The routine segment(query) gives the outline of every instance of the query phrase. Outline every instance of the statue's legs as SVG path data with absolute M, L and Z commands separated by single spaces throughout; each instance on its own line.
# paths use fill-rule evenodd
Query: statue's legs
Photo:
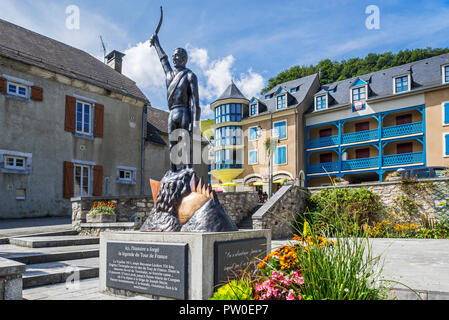
M 186 139 L 191 139 L 189 132 L 189 126 L 191 121 L 191 117 L 190 108 L 187 106 L 178 106 L 170 111 L 168 123 L 169 145 L 170 150 L 170 154 L 171 154 L 173 147 L 179 143 L 179 136 L 177 141 L 172 138 L 172 133 L 176 130 L 181 129 L 185 130 L 183 137 L 184 137 L 184 143 L 182 147 L 183 154 L 187 154 L 187 167 L 191 167 L 191 164 L 190 146 L 192 142 L 187 143 Z M 176 165 L 170 160 L 171 166 L 171 171 L 177 171 Z

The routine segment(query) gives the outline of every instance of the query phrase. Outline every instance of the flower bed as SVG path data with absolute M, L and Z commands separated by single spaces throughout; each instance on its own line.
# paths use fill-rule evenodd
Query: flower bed
M 377 267 L 377 259 L 371 257 L 368 239 L 358 239 L 338 236 L 334 242 L 323 237 L 307 233 L 302 237 L 297 235 L 286 245 L 271 252 L 258 263 L 257 270 L 252 273 L 245 272 L 240 281 L 231 281 L 217 291 L 212 299 L 217 300 L 241 299 L 242 295 L 237 293 L 245 292 L 245 299 L 264 300 L 321 300 L 325 299 L 340 300 L 372 300 L 383 299 L 387 297 L 388 288 L 378 278 L 382 269 Z

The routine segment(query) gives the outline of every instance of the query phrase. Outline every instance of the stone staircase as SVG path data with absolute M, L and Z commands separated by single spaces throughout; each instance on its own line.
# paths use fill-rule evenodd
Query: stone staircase
M 15 237 L 9 238 L 9 244 L 0 244 L 0 257 L 26 264 L 26 271 L 23 275 L 23 287 L 24 289 L 33 287 L 65 282 L 70 276 L 81 279 L 94 278 L 99 276 L 99 237 L 84 237 L 78 236 L 68 231 L 66 235 L 40 235 L 21 237 Z
M 263 204 L 258 204 L 258 205 L 254 207 L 250 214 L 239 222 L 236 226 L 240 229 L 253 229 L 253 223 L 252 216 L 255 212 L 261 208 Z

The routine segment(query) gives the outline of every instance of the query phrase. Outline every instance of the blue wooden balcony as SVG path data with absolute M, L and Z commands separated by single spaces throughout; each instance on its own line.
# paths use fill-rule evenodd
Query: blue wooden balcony
M 321 138 L 311 139 L 307 141 L 307 146 L 306 146 L 308 149 L 325 147 L 327 146 L 338 145 L 338 136 L 328 136 L 330 137 L 325 137 Z
M 416 152 L 412 153 L 408 153 L 391 155 L 387 155 L 383 156 L 383 166 L 398 166 L 411 164 L 418 163 L 424 163 L 425 157 L 424 152 Z
M 329 162 L 325 163 L 321 163 L 309 164 L 308 167 L 308 173 L 312 174 L 315 173 L 319 173 L 334 172 L 339 170 L 338 167 L 338 162 Z
M 357 159 L 342 161 L 342 171 L 355 170 L 370 168 L 379 167 L 379 157 L 368 157 L 370 158 L 365 158 Z
M 379 139 L 378 134 L 379 133 L 378 129 L 374 129 L 372 130 L 368 130 L 364 131 L 345 134 L 342 135 L 342 144 L 355 143 L 372 140 L 377 140 Z
M 401 125 L 386 127 L 382 128 L 382 139 L 414 134 L 419 134 L 424 132 L 424 123 L 422 122 L 418 122 Z M 341 135 L 341 144 L 360 143 L 367 141 L 378 140 L 379 138 L 379 129 L 373 129 L 364 131 L 344 134 Z M 339 137 L 337 134 L 336 136 L 332 136 L 307 140 L 306 145 L 307 149 L 319 148 L 330 147 L 328 146 L 338 145 Z
M 406 135 L 415 134 L 424 132 L 424 126 L 422 121 L 418 122 L 400 125 L 382 128 L 382 136 L 383 138 L 387 138 Z

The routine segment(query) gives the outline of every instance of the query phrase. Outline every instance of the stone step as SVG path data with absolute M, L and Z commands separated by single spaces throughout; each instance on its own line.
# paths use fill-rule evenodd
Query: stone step
M 54 247 L 41 248 L 35 249 L 36 248 L 20 247 L 8 244 L 0 246 L 0 257 L 12 260 L 26 264 L 34 264 L 59 261 L 68 260 L 72 260 L 99 257 L 99 245 L 95 244 L 78 246 Z
M 23 288 L 28 288 L 47 285 L 49 284 L 62 283 L 66 281 L 69 277 L 76 278 L 79 274 L 79 279 L 95 278 L 99 276 L 99 258 L 89 258 L 85 259 L 81 259 L 63 261 L 26 265 L 26 271 L 23 275 Z
M 0 237 L 0 245 L 5 244 L 9 244 L 11 238 L 23 238 L 27 237 L 48 236 L 61 236 L 76 235 L 79 233 L 75 230 L 64 230 L 62 231 L 56 231 L 40 233 L 31 234 L 15 235 L 10 236 L 6 237 Z
M 33 248 L 55 247 L 70 246 L 84 245 L 93 244 L 99 244 L 99 238 L 97 237 L 66 236 L 53 236 L 49 237 L 41 236 L 36 237 L 26 237 L 10 238 L 10 244 L 26 247 Z

